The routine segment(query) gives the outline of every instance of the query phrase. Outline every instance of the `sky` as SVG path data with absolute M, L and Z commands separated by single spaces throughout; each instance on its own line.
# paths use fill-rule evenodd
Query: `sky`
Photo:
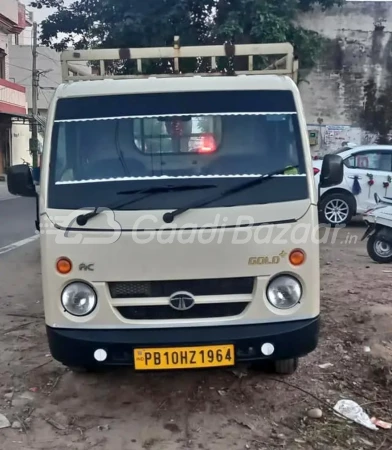
M 39 23 L 49 15 L 49 14 L 54 11 L 48 8 L 43 8 L 41 9 L 33 9 L 34 17 L 35 20 Z M 71 4 L 73 0 L 64 0 L 65 5 L 69 5 Z M 347 1 L 354 2 L 369 1 L 367 0 L 345 0 Z M 387 1 L 392 1 L 392 0 L 371 0 L 370 1 L 374 1 L 380 1 L 378 2 Z M 24 0 L 26 5 L 28 0 Z
M 22 2 L 26 5 L 28 10 L 33 12 L 33 17 L 35 22 L 36 21 L 40 25 L 41 21 L 48 17 L 51 13 L 56 11 L 56 9 L 50 8 L 44 8 L 40 9 L 34 8 L 28 6 L 30 2 L 29 0 L 22 0 Z M 32 30 L 33 29 L 29 28 L 25 30 L 24 37 L 22 44 L 27 45 L 29 45 L 31 41 L 32 37 Z M 74 0 L 64 0 L 64 4 L 66 5 L 70 5 Z
M 39 23 L 49 15 L 52 11 L 51 9 L 45 8 L 40 9 L 42 10 L 37 9 L 33 9 L 34 15 L 35 20 Z M 73 0 L 64 0 L 65 4 L 67 5 L 71 4 Z M 354 2 L 369 1 L 367 0 L 345 0 L 347 1 Z M 371 0 L 370 1 L 391 1 L 392 1 L 392 0 Z M 27 3 L 27 1 L 24 2 Z
M 38 9 L 34 8 L 29 8 L 32 9 L 34 16 L 34 20 L 38 22 L 36 23 L 39 23 L 55 10 L 47 8 Z M 69 5 L 71 4 L 73 0 L 64 0 L 65 5 Z M 28 5 L 27 0 L 24 0 L 24 3 Z

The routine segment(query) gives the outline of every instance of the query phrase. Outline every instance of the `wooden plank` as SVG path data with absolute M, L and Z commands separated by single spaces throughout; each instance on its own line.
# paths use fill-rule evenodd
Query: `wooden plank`
M 225 57 L 226 55 L 224 46 L 190 46 L 177 49 L 170 47 L 142 48 L 118 49 L 110 49 L 68 50 L 61 53 L 61 61 L 80 61 L 113 60 L 121 60 L 125 58 L 120 57 L 120 53 L 129 55 L 129 59 L 172 59 L 176 58 L 215 57 Z M 235 46 L 235 52 L 236 56 L 240 56 L 259 55 L 263 56 L 274 55 L 287 55 L 293 53 L 293 46 L 289 43 L 269 44 L 244 44 Z

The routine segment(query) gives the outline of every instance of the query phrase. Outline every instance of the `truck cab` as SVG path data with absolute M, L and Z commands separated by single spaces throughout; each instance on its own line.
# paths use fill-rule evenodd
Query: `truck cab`
M 227 56 L 225 46 L 130 49 L 126 54 L 137 63 L 137 73 L 123 77 L 105 73 L 105 62 L 119 57 L 119 50 L 67 51 L 62 57 L 64 83 L 57 89 L 49 111 L 41 171 L 39 201 L 41 229 L 41 256 L 45 317 L 48 340 L 53 358 L 76 370 L 128 364 L 138 371 L 227 367 L 243 362 L 255 364 L 270 360 L 278 373 L 294 373 L 299 359 L 315 349 L 318 341 L 320 310 L 320 286 L 317 197 L 305 117 L 296 81 L 298 65 L 291 44 L 236 45 L 234 54 L 248 58 L 249 70 L 231 75 L 216 73 L 180 74 L 180 58 L 211 57 L 211 68 L 216 67 L 216 59 Z M 324 159 L 320 184 L 325 187 L 342 182 L 342 159 L 333 154 Z M 24 168 L 14 166 L 8 179 L 11 191 L 30 196 L 36 190 Z M 143 60 L 160 57 L 174 60 L 173 74 L 143 75 Z M 70 76 L 69 64 L 76 60 L 100 61 L 100 75 Z M 262 70 L 253 70 L 253 57 L 281 55 L 278 64 Z

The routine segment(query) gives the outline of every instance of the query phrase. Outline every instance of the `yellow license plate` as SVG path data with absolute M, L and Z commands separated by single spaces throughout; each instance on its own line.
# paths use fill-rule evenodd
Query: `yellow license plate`
M 134 349 L 135 370 L 164 370 L 202 368 L 232 366 L 235 364 L 234 345 L 222 345 L 218 346 L 189 347 L 169 348 L 160 348 Z

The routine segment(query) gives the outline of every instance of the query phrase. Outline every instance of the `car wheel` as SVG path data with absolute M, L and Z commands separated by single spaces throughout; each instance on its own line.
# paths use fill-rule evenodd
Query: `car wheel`
M 334 194 L 327 195 L 321 200 L 320 205 L 320 222 L 333 226 L 344 225 L 350 223 L 355 211 L 355 207 L 353 199 L 349 195 L 342 193 L 332 193 Z
M 376 234 L 370 237 L 367 242 L 367 250 L 369 255 L 375 262 L 383 264 L 392 262 L 392 245 L 388 242 L 383 239 Z
M 274 361 L 274 369 L 275 373 L 283 375 L 291 375 L 295 373 L 298 367 L 298 358 L 291 358 L 293 359 L 284 360 L 280 360 Z

